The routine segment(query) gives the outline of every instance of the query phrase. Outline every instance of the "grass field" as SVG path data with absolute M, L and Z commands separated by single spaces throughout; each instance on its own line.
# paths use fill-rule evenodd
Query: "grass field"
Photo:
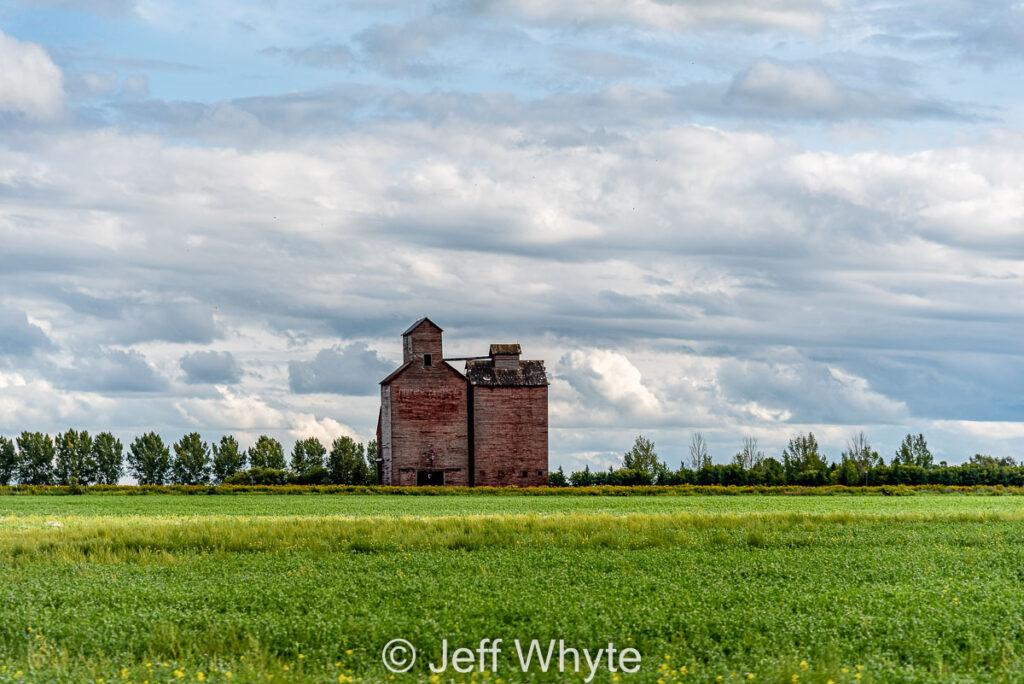
M 475 648 L 483 638 L 503 638 L 507 647 L 488 681 L 578 681 L 587 676 L 532 669 L 524 675 L 512 652 L 512 639 L 556 639 L 594 651 L 608 643 L 638 649 L 643 661 L 635 676 L 599 668 L 592 681 L 673 681 L 864 682 L 1024 681 L 1024 498 L 939 495 L 903 497 L 433 497 L 240 495 L 236 496 L 0 497 L 0 681 L 299 681 L 304 682 L 389 681 L 380 650 L 391 638 L 405 637 L 420 651 L 416 667 L 394 681 L 430 681 L 427 661 L 439 662 L 442 641 Z M 432 681 L 484 681 L 482 673 L 457 674 L 450 670 Z

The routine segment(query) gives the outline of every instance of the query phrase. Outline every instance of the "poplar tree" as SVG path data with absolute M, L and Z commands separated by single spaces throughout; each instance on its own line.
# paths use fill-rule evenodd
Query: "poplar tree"
M 261 435 L 257 440 L 255 444 L 248 449 L 248 457 L 251 468 L 268 468 L 284 470 L 286 466 L 284 454 L 282 446 L 279 441 L 266 435 Z
M 117 485 L 124 471 L 123 460 L 123 444 L 109 432 L 100 432 L 93 441 L 93 458 L 96 469 L 96 480 L 97 484 Z
M 16 439 L 19 455 L 17 470 L 17 478 L 20 483 L 31 485 L 53 485 L 53 462 L 55 454 L 54 444 L 49 435 L 38 432 L 29 432 L 25 431 Z
M 189 485 L 205 484 L 209 481 L 210 471 L 210 449 L 198 433 L 194 432 L 184 435 L 174 446 L 175 454 L 172 465 L 172 470 L 175 482 L 180 484 Z
M 131 474 L 136 478 L 139 484 L 160 485 L 164 484 L 168 477 L 170 469 L 170 461 L 169 450 L 164 444 L 161 437 L 154 432 L 150 432 L 136 438 L 130 447 L 127 460 Z
M 68 485 L 74 483 L 87 485 L 95 481 L 97 468 L 93 452 L 93 441 L 88 432 L 70 429 L 63 433 L 58 433 L 55 437 L 55 447 L 56 457 L 54 469 L 54 478 L 57 485 Z
M 5 486 L 9 485 L 12 481 L 17 473 L 18 459 L 18 455 L 13 441 L 5 437 L 0 436 L 0 485 Z
M 213 456 L 212 463 L 212 473 L 214 481 L 219 484 L 232 475 L 244 469 L 246 460 L 246 453 L 240 450 L 237 440 L 233 436 L 223 435 L 219 445 L 215 443 L 211 444 Z
M 323 468 L 326 449 L 316 437 L 310 437 L 306 439 L 296 441 L 291 454 L 291 470 L 297 475 L 305 475 L 315 468 Z

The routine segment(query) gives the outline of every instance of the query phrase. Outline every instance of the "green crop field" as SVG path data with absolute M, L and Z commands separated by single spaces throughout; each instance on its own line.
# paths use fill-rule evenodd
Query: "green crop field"
M 390 639 L 406 638 L 419 652 L 411 672 L 394 676 L 394 681 L 583 681 L 591 673 L 584 660 L 579 674 L 532 666 L 524 675 L 512 642 L 561 640 L 577 649 L 635 648 L 641 657 L 638 673 L 611 672 L 605 661 L 590 681 L 928 682 L 1024 681 L 1024 497 L 929 495 L 901 497 L 695 497 L 519 497 L 279 496 L 254 494 L 230 496 L 0 496 L 0 681 L 39 682 L 297 681 L 302 682 L 391 681 L 380 652 Z M 427 663 L 440 663 L 443 643 L 476 649 L 483 639 L 503 639 L 497 666 L 433 675 Z

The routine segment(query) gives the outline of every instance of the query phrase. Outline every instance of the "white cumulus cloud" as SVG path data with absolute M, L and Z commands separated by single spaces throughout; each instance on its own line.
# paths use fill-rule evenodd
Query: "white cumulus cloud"
M 57 118 L 62 113 L 64 96 L 63 77 L 62 71 L 52 60 L 44 48 L 34 43 L 21 41 L 0 32 L 0 112 L 12 112 L 22 114 L 30 119 L 45 120 Z

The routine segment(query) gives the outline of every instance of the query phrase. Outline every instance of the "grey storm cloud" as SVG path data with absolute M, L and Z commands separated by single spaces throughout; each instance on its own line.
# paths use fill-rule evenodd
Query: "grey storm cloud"
M 51 342 L 43 330 L 29 321 L 27 316 L 24 312 L 0 308 L 0 353 L 15 356 L 22 356 L 31 354 L 34 350 L 51 346 Z
M 362 343 L 351 343 L 343 347 L 321 350 L 311 362 L 293 361 L 288 364 L 290 389 L 295 393 L 302 394 L 322 392 L 352 395 L 367 395 L 375 393 L 378 382 L 394 369 L 394 365 L 381 358 L 376 352 Z
M 231 352 L 205 351 L 197 351 L 185 354 L 180 360 L 179 364 L 185 375 L 185 382 L 191 384 L 235 384 L 241 380 L 241 369 Z
M 101 350 L 88 355 L 83 354 L 72 368 L 65 369 L 59 374 L 65 387 L 72 389 L 94 392 L 159 392 L 167 389 L 169 385 L 166 379 L 159 375 L 143 354 L 134 350 L 114 350 Z

